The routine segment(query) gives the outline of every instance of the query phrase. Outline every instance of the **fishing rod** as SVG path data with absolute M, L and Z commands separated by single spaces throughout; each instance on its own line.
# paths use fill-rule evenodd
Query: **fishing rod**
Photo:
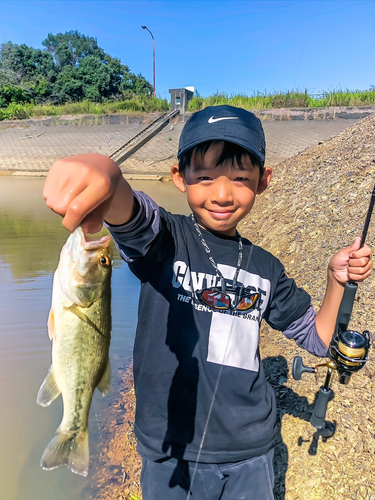
M 348 384 L 352 373 L 356 372 L 363 368 L 368 358 L 368 353 L 370 346 L 370 334 L 367 329 L 361 333 L 354 330 L 348 330 L 348 326 L 351 316 L 358 284 L 350 279 L 345 285 L 343 297 L 340 304 L 333 336 L 327 353 L 328 361 L 318 364 L 314 367 L 308 367 L 304 365 L 300 356 L 296 357 L 293 362 L 292 375 L 295 380 L 300 380 L 303 373 L 317 373 L 318 368 L 327 367 L 327 372 L 324 384 L 319 391 L 310 421 L 317 430 L 317 437 L 322 436 L 324 441 L 335 433 L 335 426 L 325 420 L 328 403 L 335 396 L 330 386 L 333 373 L 337 371 L 340 384 Z M 371 198 L 362 235 L 360 249 L 364 246 L 375 201 L 375 186 Z

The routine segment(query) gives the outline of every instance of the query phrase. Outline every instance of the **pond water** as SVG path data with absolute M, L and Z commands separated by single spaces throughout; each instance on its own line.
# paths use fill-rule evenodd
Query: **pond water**
M 51 348 L 46 325 L 51 299 L 53 273 L 57 265 L 59 253 L 69 234 L 61 223 L 61 218 L 46 207 L 42 194 L 44 179 L 38 178 L 0 177 L 0 396 L 0 498 L 6 500 L 84 500 L 83 490 L 90 479 L 90 472 L 86 479 L 71 473 L 65 466 L 48 472 L 39 467 L 41 455 L 61 421 L 62 413 L 61 396 L 49 408 L 43 408 L 36 404 L 36 395 L 51 363 Z M 112 316 L 113 324 L 110 357 L 113 376 L 111 390 L 105 399 L 112 398 L 116 390 L 116 376 L 119 366 L 130 363 L 136 324 L 139 283 L 120 258 L 116 250 L 114 254 L 114 267 L 112 281 Z M 132 186 L 149 194 L 158 204 L 175 213 L 190 213 L 185 198 L 170 182 L 132 181 Z M 96 415 L 103 400 L 96 390 L 90 413 L 89 426 L 91 449 L 98 437 L 98 424 Z

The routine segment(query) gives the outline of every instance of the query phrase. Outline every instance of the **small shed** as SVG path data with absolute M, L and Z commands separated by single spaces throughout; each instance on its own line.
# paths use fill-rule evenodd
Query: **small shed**
M 192 98 L 194 94 L 194 87 L 184 87 L 186 88 L 173 89 L 169 89 L 171 96 L 171 111 L 178 109 L 180 110 L 180 114 L 184 114 L 186 112 L 189 102 Z

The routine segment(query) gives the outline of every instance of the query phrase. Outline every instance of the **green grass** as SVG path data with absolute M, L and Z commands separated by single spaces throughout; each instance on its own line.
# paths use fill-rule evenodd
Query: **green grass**
M 34 117 L 56 116 L 86 114 L 93 114 L 97 115 L 136 112 L 165 112 L 169 110 L 169 104 L 166 100 L 150 97 L 141 97 L 124 101 L 100 103 L 93 103 L 87 100 L 75 103 L 68 103 L 59 106 L 51 105 L 35 105 L 31 103 L 22 103 L 24 104 L 11 103 L 8 107 L 0 108 L 0 120 L 10 119 L 8 120 L 24 119 Z
M 306 92 L 292 91 L 284 93 L 278 92 L 265 96 L 247 96 L 243 94 L 230 95 L 219 93 L 206 97 L 195 96 L 189 103 L 188 111 L 197 111 L 206 107 L 226 104 L 247 109 L 300 108 L 313 108 L 337 106 L 362 106 L 375 105 L 375 89 L 363 91 L 336 90 L 324 93 L 325 97 L 321 99 L 315 99 Z M 11 103 L 8 107 L 0 108 L 0 120 L 13 120 L 37 117 L 72 115 L 86 114 L 101 115 L 138 112 L 168 112 L 169 104 L 166 100 L 150 97 L 139 97 L 117 102 L 94 103 L 87 100 L 75 103 L 67 103 L 63 105 L 35 105 L 31 103 L 25 103 L 21 104 Z
M 375 90 L 359 91 L 348 91 L 337 90 L 330 92 L 325 92 L 325 97 L 321 99 L 315 99 L 309 96 L 307 92 L 294 91 L 283 93 L 276 93 L 265 96 L 247 96 L 243 94 L 234 95 L 230 96 L 225 94 L 217 93 L 211 96 L 203 98 L 199 96 L 195 96 L 189 103 L 188 111 L 197 111 L 206 107 L 226 104 L 247 109 L 257 109 L 290 108 L 308 108 L 338 106 L 354 106 L 375 105 Z

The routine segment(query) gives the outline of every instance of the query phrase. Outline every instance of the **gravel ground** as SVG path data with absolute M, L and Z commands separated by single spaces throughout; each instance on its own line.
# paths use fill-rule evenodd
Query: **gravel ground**
M 324 295 L 327 264 L 331 256 L 341 248 L 350 245 L 356 236 L 361 234 L 375 180 L 375 117 L 368 117 L 342 132 L 335 137 L 288 160 L 276 168 L 271 188 L 260 197 L 252 215 L 243 221 L 240 231 L 281 259 L 288 274 L 310 293 L 315 307 L 319 307 Z M 328 405 L 327 420 L 337 422 L 335 435 L 325 442 L 314 440 L 314 429 L 309 422 L 311 407 L 326 371 L 321 372 L 318 384 L 313 375 L 305 374 L 300 381 L 293 381 L 290 372 L 294 356 L 302 354 L 305 364 L 312 366 L 319 360 L 302 351 L 266 325 L 262 330 L 261 353 L 272 385 L 277 389 L 280 433 L 276 450 L 275 464 L 276 482 L 275 495 L 277 499 L 297 500 L 324 500 L 375 499 L 375 477 L 373 473 L 375 462 L 375 413 L 373 396 L 375 384 L 375 353 L 370 351 L 369 361 L 364 369 L 352 376 L 348 386 L 341 385 L 336 378 L 332 387 L 336 397 Z M 360 331 L 367 329 L 375 333 L 373 310 L 375 279 L 371 277 L 359 286 L 350 327 Z M 374 223 L 371 224 L 367 241 L 372 247 L 375 239 Z
M 351 244 L 356 236 L 361 234 L 375 179 L 375 116 L 364 119 L 332 138 L 289 159 L 275 168 L 271 186 L 258 200 L 250 215 L 241 224 L 240 233 L 278 256 L 285 266 L 287 273 L 295 278 L 298 284 L 312 295 L 314 306 L 319 307 L 324 295 L 327 264 L 331 256 L 341 248 Z M 261 332 L 261 352 L 267 376 L 277 395 L 279 432 L 275 457 L 275 500 L 345 500 L 358 499 L 375 500 L 375 412 L 373 395 L 375 387 L 375 353 L 370 350 L 369 360 L 364 369 L 352 376 L 349 385 L 343 387 L 336 378 L 332 386 L 335 396 L 328 406 L 327 419 L 336 425 L 335 434 L 325 442 L 314 437 L 314 429 L 309 422 L 315 396 L 324 379 L 325 369 L 318 377 L 305 373 L 300 381 L 292 380 L 291 373 L 293 358 L 301 354 L 306 365 L 313 366 L 320 360 L 301 350 L 265 324 Z M 99 447 L 92 459 L 95 471 L 89 499 L 128 500 L 134 493 L 139 497 L 139 479 L 140 463 L 135 451 L 132 430 L 135 404 L 130 372 L 123 374 L 123 388 L 114 404 L 106 410 L 107 430 L 106 440 Z M 375 321 L 372 313 L 375 281 L 372 276 L 359 286 L 350 326 L 359 331 L 367 329 L 375 333 Z M 367 242 L 373 246 L 375 238 L 375 227 L 371 223 Z

